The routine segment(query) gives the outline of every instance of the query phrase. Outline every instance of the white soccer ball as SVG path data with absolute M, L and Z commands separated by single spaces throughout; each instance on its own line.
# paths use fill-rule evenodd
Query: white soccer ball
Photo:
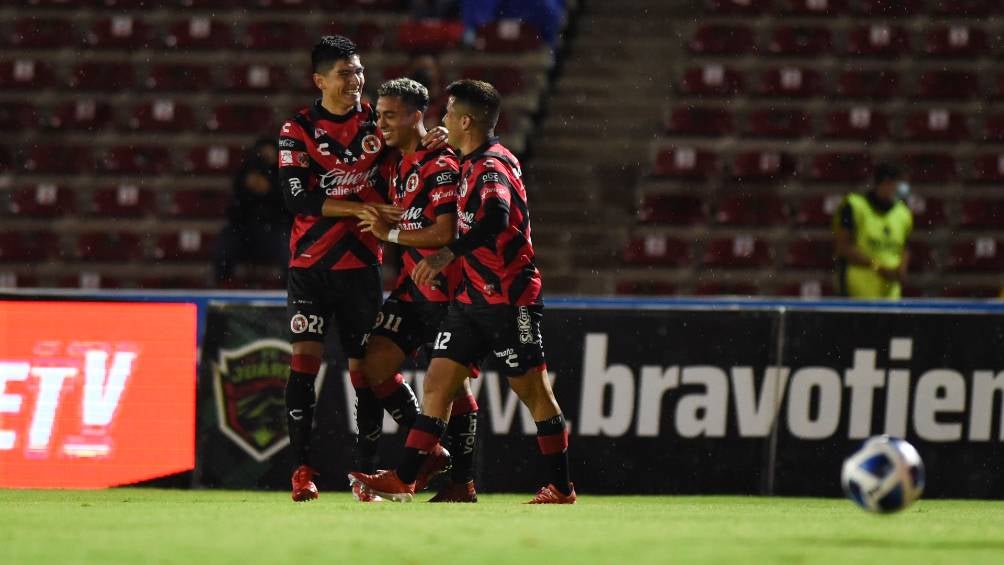
M 904 440 L 884 435 L 867 439 L 860 449 L 844 461 L 841 477 L 843 489 L 848 498 L 867 511 L 883 513 L 895 512 L 906 508 L 920 497 L 924 489 L 925 475 L 923 463 L 916 449 Z

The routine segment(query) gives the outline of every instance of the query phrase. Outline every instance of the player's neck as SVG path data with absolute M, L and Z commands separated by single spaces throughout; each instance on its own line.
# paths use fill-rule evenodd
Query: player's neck
M 347 105 L 343 103 L 332 100 L 325 96 L 321 100 L 321 104 L 322 108 L 332 114 L 339 116 L 347 114 L 356 109 L 359 105 L 355 104 Z
M 490 136 L 486 133 L 477 132 L 466 135 L 460 144 L 459 148 L 461 155 L 465 157 L 474 152 L 483 145 L 488 142 Z
M 419 123 L 417 127 L 411 131 L 412 134 L 411 139 L 408 140 L 399 147 L 402 155 L 409 155 L 418 150 L 421 145 L 421 141 L 427 132 L 423 124 Z

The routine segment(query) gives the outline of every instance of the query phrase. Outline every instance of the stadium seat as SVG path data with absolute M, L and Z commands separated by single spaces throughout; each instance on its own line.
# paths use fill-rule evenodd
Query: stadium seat
M 315 40 L 313 36 L 304 25 L 298 22 L 268 20 L 270 21 L 253 21 L 248 24 L 244 43 L 247 48 L 257 50 L 272 50 L 295 51 L 311 48 Z
M 802 281 L 781 285 L 776 292 L 777 296 L 796 297 L 806 299 L 816 299 L 835 295 L 832 281 L 827 280 L 811 279 L 807 279 Z
M 8 42 L 11 47 L 21 49 L 58 49 L 80 46 L 81 42 L 71 19 L 30 17 L 24 16 L 15 20 Z
M 839 194 L 830 194 L 828 195 L 818 195 L 805 197 L 798 201 L 797 208 L 795 214 L 795 223 L 800 226 L 809 227 L 818 227 L 829 228 L 832 224 L 833 215 L 837 210 L 843 200 L 843 196 Z
M 137 106 L 133 108 L 131 117 L 128 122 L 128 127 L 133 130 L 153 132 L 178 132 L 196 129 L 196 121 L 193 109 L 186 104 L 180 104 L 171 99 L 156 99 Z
M 973 171 L 968 180 L 975 183 L 996 184 L 1004 184 L 1004 153 L 985 153 L 976 156 L 973 163 Z
M 653 174 L 660 177 L 683 178 L 694 180 L 709 179 L 718 169 L 718 157 L 710 151 L 688 147 L 675 147 L 660 150 L 657 156 Z
M 116 187 L 102 188 L 93 192 L 92 199 L 92 213 L 99 216 L 114 217 L 142 217 L 155 211 L 155 195 L 151 190 L 140 188 L 131 184 L 122 184 Z
M 178 5 L 183 8 L 193 8 L 203 10 L 224 10 L 233 7 L 238 0 L 177 0 Z
M 435 53 L 455 49 L 460 46 L 464 30 L 463 24 L 459 21 L 445 20 L 425 19 L 421 20 L 410 20 L 401 23 L 397 31 L 396 44 L 399 49 L 409 53 Z M 506 51 L 511 50 L 518 51 L 523 49 L 504 49 L 494 48 L 493 51 Z
M 273 109 L 271 105 L 244 104 L 223 104 L 215 107 L 206 123 L 206 129 L 210 131 L 225 133 L 261 134 L 273 131 Z
M 59 107 L 42 122 L 49 129 L 62 130 L 95 131 L 103 129 L 112 124 L 112 109 L 109 103 L 84 98 L 65 103 Z
M 693 294 L 697 296 L 756 296 L 759 292 L 758 288 L 754 283 L 738 282 L 702 281 L 694 286 Z
M 143 49 L 151 47 L 152 31 L 147 23 L 130 15 L 117 15 L 110 17 L 102 18 L 94 23 L 86 35 L 86 42 L 91 48 L 108 49 Z
M 92 171 L 94 164 L 94 159 L 90 148 L 78 145 L 67 145 L 60 143 L 33 145 L 25 151 L 20 161 L 22 170 L 27 173 L 42 174 L 73 174 Z
M 279 65 L 247 64 L 235 67 L 230 70 L 224 85 L 226 89 L 243 92 L 270 92 L 287 89 L 291 84 L 285 68 Z
M 926 71 L 919 75 L 915 97 L 921 99 L 960 100 L 966 100 L 981 96 L 979 79 L 975 73 L 959 71 Z
M 0 103 L 0 130 L 9 131 L 23 131 L 37 128 L 40 124 L 40 115 L 39 110 L 34 104 L 24 101 L 6 101 Z
M 928 4 L 930 10 L 936 15 L 940 17 L 950 18 L 973 17 L 983 17 L 991 15 L 994 11 L 994 7 L 999 7 L 999 3 L 995 0 L 930 0 Z
M 772 150 L 752 150 L 738 153 L 733 158 L 730 164 L 731 175 L 730 180 L 735 183 L 765 183 L 776 182 L 795 173 L 796 166 L 795 161 L 790 155 Z
M 827 54 L 832 50 L 832 35 L 828 27 L 816 26 L 791 26 L 783 25 L 773 30 L 768 46 L 768 51 L 772 54 L 784 56 L 805 57 Z
M 930 244 L 926 241 L 918 239 L 914 237 L 908 243 L 909 257 L 910 255 L 909 271 L 916 273 L 933 271 L 937 268 L 934 252 Z
M 36 185 L 15 190 L 11 194 L 9 206 L 9 211 L 13 214 L 20 216 L 42 218 L 50 218 L 67 215 L 72 215 L 76 210 L 76 196 L 70 189 L 50 183 L 39 183 Z
M 1001 287 L 998 285 L 977 285 L 962 283 L 951 283 L 941 288 L 941 296 L 947 298 L 970 299 L 994 299 L 1000 297 Z
M 725 196 L 718 203 L 714 218 L 718 224 L 726 226 L 770 227 L 785 225 L 787 218 L 787 211 L 783 200 L 775 194 L 769 193 L 760 193 L 756 194 L 742 194 Z
M 148 289 L 202 289 L 212 287 L 204 277 L 202 277 L 177 274 L 175 275 L 156 277 L 142 277 L 136 283 L 139 288 Z
M 658 266 L 670 268 L 685 267 L 692 262 L 693 252 L 689 243 L 685 240 L 658 235 L 650 235 L 642 237 L 636 237 L 630 240 L 623 253 L 623 261 L 630 265 Z
M 770 0 L 706 0 L 706 11 L 709 15 L 720 16 L 757 16 L 761 15 L 770 9 Z
M 906 117 L 904 125 L 904 138 L 910 141 L 919 142 L 956 142 L 968 139 L 969 135 L 969 129 L 964 117 L 959 113 L 944 109 L 936 108 L 930 110 L 910 112 Z
M 741 25 L 705 24 L 699 26 L 695 31 L 693 37 L 688 43 L 688 47 L 691 53 L 699 55 L 732 56 L 738 56 L 756 53 L 757 48 L 752 28 Z
M 1004 271 L 1004 240 L 1000 240 L 989 237 L 980 237 L 980 238 L 957 241 L 951 244 L 949 266 L 954 271 L 974 271 L 999 272 Z
M 962 200 L 960 207 L 959 226 L 968 229 L 988 229 L 999 230 L 1004 229 L 1004 200 L 997 198 L 971 198 Z
M 46 88 L 55 85 L 54 75 L 51 67 L 42 61 L 28 58 L 20 58 L 16 59 L 0 61 L 0 89 L 36 90 Z
M 936 197 L 928 197 L 917 194 L 911 194 L 907 202 L 913 214 L 914 224 L 915 229 L 928 229 L 944 227 L 948 224 L 945 208 L 945 203 L 943 199 Z
M 865 106 L 856 106 L 851 108 L 832 111 L 827 115 L 825 136 L 830 138 L 865 141 L 874 141 L 889 137 L 889 126 L 888 119 L 884 113 Z
M 644 197 L 638 213 L 638 219 L 641 223 L 654 224 L 662 224 L 676 226 L 686 226 L 699 225 L 705 223 L 707 213 L 703 199 L 697 196 L 685 195 L 649 194 Z
M 842 70 L 839 75 L 837 82 L 837 94 L 844 98 L 865 99 L 872 101 L 883 101 L 897 96 L 899 89 L 899 76 L 895 71 L 885 70 Z
M 925 35 L 924 53 L 928 56 L 942 58 L 977 58 L 987 56 L 991 53 L 986 33 L 983 29 L 960 25 L 938 26 L 929 29 Z
M 667 296 L 676 294 L 676 288 L 673 284 L 662 282 L 645 280 L 639 281 L 623 281 L 617 281 L 615 288 L 615 293 L 619 295 L 654 296 Z
M 189 150 L 183 164 L 183 168 L 186 172 L 200 174 L 229 174 L 235 171 L 240 164 L 243 157 L 243 150 L 239 147 L 216 144 L 212 145 L 195 147 Z
M 832 238 L 821 238 L 799 237 L 789 241 L 784 257 L 785 268 L 801 270 L 829 270 L 834 268 L 835 246 Z
M 849 31 L 845 54 L 854 57 L 879 58 L 893 58 L 909 54 L 911 50 L 909 36 L 904 28 L 883 23 L 863 26 L 856 26 Z
M 531 51 L 541 48 L 543 44 L 538 31 L 533 25 L 513 19 L 503 19 L 498 21 L 485 24 L 478 29 L 476 43 L 478 48 L 490 53 L 511 53 Z M 461 28 L 460 33 L 464 33 Z
M 118 92 L 131 89 L 136 85 L 134 67 L 129 63 L 92 62 L 79 64 L 72 72 L 67 85 L 72 89 L 84 91 Z
M 32 276 L 21 274 L 14 272 L 0 272 L 0 289 L 30 288 L 38 285 L 37 278 Z M 0 262 L 4 261 L 2 255 L 3 237 L 0 233 Z
M 792 139 L 811 135 L 813 129 L 811 117 L 803 110 L 796 108 L 780 108 L 770 107 L 751 110 L 748 114 L 747 121 L 746 135 L 753 137 Z
M 102 231 L 98 232 L 87 232 L 79 234 L 76 240 L 76 257 L 82 260 L 111 262 L 134 261 L 142 258 L 142 242 L 140 236 L 134 232 L 114 231 Z
M 216 235 L 202 231 L 189 229 L 176 232 L 162 234 L 157 237 L 153 255 L 154 259 L 173 261 L 206 261 L 214 256 Z
M 911 183 L 920 184 L 937 184 L 942 185 L 954 182 L 958 176 L 958 170 L 954 157 L 948 154 L 940 153 L 910 153 L 901 156 L 897 159 L 904 167 Z
M 227 208 L 231 202 L 232 197 L 229 191 L 214 189 L 176 189 L 170 193 L 170 203 L 168 207 L 168 213 L 174 217 L 195 218 L 225 218 Z
M 57 280 L 56 286 L 60 288 L 76 288 L 90 290 L 103 289 L 115 289 L 124 287 L 126 282 L 119 278 L 109 276 L 93 271 L 84 271 L 74 275 L 62 277 Z
M 990 143 L 1004 143 L 1004 113 L 995 113 L 987 116 L 984 121 L 983 126 L 983 134 L 982 141 Z
M 872 172 L 872 161 L 869 153 L 859 152 L 825 152 L 813 155 L 809 171 L 809 178 L 814 181 L 819 182 L 859 183 L 867 180 Z
M 673 108 L 665 126 L 665 132 L 672 135 L 683 136 L 708 136 L 715 137 L 728 135 L 732 133 L 734 129 L 733 113 L 728 109 L 721 107 L 684 105 Z
M 848 6 L 847 0 L 785 0 L 783 10 L 786 15 L 805 17 L 831 17 L 846 13 Z
M 175 22 L 170 27 L 164 41 L 167 48 L 182 50 L 193 50 L 226 49 L 233 48 L 235 44 L 230 27 L 222 21 L 203 16 L 194 16 L 190 18 Z
M 920 0 L 860 0 L 852 4 L 853 12 L 862 16 L 886 18 L 887 17 L 911 17 L 919 14 L 923 11 L 923 6 Z
M 473 79 L 487 81 L 493 85 L 504 95 L 523 91 L 526 87 L 526 78 L 521 70 L 516 66 L 505 65 L 501 66 L 495 65 L 472 65 L 461 68 L 461 76 Z M 388 78 L 405 76 L 401 71 Z
M 209 90 L 213 85 L 212 75 L 208 66 L 202 65 L 178 64 L 166 64 L 160 63 L 152 66 L 149 76 L 145 80 L 144 85 L 147 89 L 164 92 L 195 92 Z
M 686 95 L 706 97 L 731 97 L 743 92 L 745 82 L 742 74 L 735 70 L 718 65 L 712 64 L 701 67 L 692 67 L 686 70 L 680 85 L 680 92 Z
M 350 10 L 354 9 L 359 10 L 392 11 L 401 9 L 405 7 L 407 3 L 401 0 L 320 0 L 320 6 L 325 9 L 336 10 Z
M 760 83 L 758 94 L 767 97 L 787 97 L 802 98 L 819 96 L 825 93 L 821 74 L 816 69 L 792 67 L 784 67 L 765 71 L 760 76 Z
M 36 230 L 28 231 L 13 231 L 8 228 L 0 232 L 0 262 L 29 262 L 33 264 L 56 258 L 60 255 L 59 238 L 54 232 Z
M 317 6 L 317 0 L 255 0 L 255 6 L 262 9 L 275 10 L 280 10 L 284 9 L 291 10 L 301 10 L 305 11 Z
M 767 242 L 762 239 L 748 235 L 742 235 L 734 237 L 716 238 L 708 242 L 702 257 L 702 265 L 707 267 L 722 268 L 762 268 L 770 265 L 772 261 L 772 251 Z
M 171 157 L 167 146 L 153 145 L 120 145 L 109 148 L 98 160 L 98 172 L 109 174 L 134 175 L 163 174 L 171 170 Z

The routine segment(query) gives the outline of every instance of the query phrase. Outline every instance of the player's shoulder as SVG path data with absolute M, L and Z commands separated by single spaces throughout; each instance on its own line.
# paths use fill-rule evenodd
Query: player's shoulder
M 459 171 L 459 159 L 454 151 L 446 146 L 441 148 L 429 150 L 421 157 L 420 165 L 423 170 L 446 170 Z
M 300 136 L 305 134 L 304 124 L 311 122 L 310 115 L 310 107 L 308 106 L 297 111 L 290 117 L 283 122 L 280 131 L 280 136 Z

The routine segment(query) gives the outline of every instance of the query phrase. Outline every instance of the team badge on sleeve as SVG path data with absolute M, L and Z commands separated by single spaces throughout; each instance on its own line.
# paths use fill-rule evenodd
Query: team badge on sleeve
M 377 153 L 381 149 L 382 145 L 380 138 L 375 135 L 370 134 L 365 136 L 362 140 L 361 144 L 364 151 L 369 154 Z

